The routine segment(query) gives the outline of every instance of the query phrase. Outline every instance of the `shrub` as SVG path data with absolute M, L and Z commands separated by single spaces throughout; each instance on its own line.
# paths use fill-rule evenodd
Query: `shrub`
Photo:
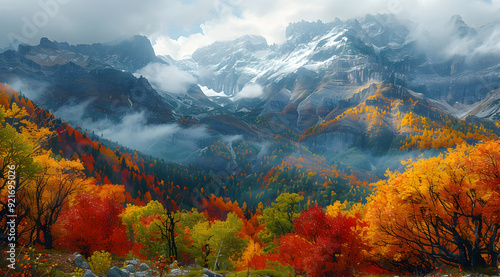
M 96 275 L 101 276 L 105 276 L 107 271 L 111 268 L 111 255 L 109 252 L 103 251 L 95 251 L 91 257 L 89 259 L 89 264 L 92 272 Z

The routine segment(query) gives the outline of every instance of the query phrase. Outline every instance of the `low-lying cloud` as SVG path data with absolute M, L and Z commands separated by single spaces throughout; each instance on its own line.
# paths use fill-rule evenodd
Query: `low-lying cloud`
M 190 85 L 196 82 L 196 78 L 192 76 L 189 72 L 183 71 L 173 65 L 168 65 L 157 63 L 150 63 L 143 68 L 134 73 L 135 77 L 143 76 L 148 79 L 151 84 L 154 88 L 160 92 L 172 93 L 177 94 L 185 93 Z
M 146 154 L 163 158 L 173 161 L 180 161 L 194 151 L 198 150 L 197 141 L 208 137 L 209 135 L 204 126 L 185 128 L 175 124 L 147 125 L 145 112 L 127 114 L 117 123 L 107 119 L 103 119 L 96 121 L 82 117 L 87 106 L 91 104 L 91 100 L 83 103 L 65 106 L 55 111 L 54 114 L 64 120 L 71 124 L 80 126 L 85 129 L 92 131 L 96 134 L 127 147 L 138 150 Z
M 422 49 L 426 51 L 429 56 L 436 59 L 448 59 L 455 56 L 461 56 L 466 58 L 466 61 L 474 61 L 482 57 L 490 55 L 500 55 L 500 21 L 493 22 L 487 25 L 476 28 L 470 26 L 466 19 L 462 22 L 457 16 L 453 19 L 437 28 L 431 28 L 427 29 L 422 25 L 418 28 L 413 30 L 413 35 Z
M 17 91 L 21 92 L 22 94 L 26 96 L 33 101 L 35 101 L 39 99 L 47 90 L 48 85 L 45 83 L 39 81 L 33 80 L 27 80 L 16 77 L 12 79 L 7 81 L 6 83 L 10 86 Z
M 247 84 L 235 95 L 234 100 L 238 100 L 246 98 L 257 98 L 263 95 L 263 91 L 262 87 L 258 84 L 252 83 L 248 84 Z

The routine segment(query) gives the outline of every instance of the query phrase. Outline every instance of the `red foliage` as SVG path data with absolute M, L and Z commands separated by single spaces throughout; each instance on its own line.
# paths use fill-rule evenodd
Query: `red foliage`
M 131 250 L 134 255 L 139 257 L 140 259 L 145 260 L 148 258 L 147 256 L 142 253 L 145 251 L 141 251 L 144 249 L 144 245 L 140 243 L 136 242 L 134 242 L 134 243 Z
M 294 226 L 296 233 L 308 241 L 312 243 L 317 243 L 318 238 L 325 235 L 331 228 L 330 224 L 332 223 L 330 218 L 325 214 L 321 207 L 313 206 L 307 210 L 303 211 L 300 217 L 294 220 Z
M 300 217 L 296 218 L 294 221 L 295 234 L 288 234 L 281 238 L 279 242 L 279 253 L 278 255 L 280 263 L 289 264 L 297 271 L 301 273 L 306 273 L 310 276 L 351 276 L 355 275 L 356 270 L 360 268 L 360 264 L 362 260 L 362 250 L 366 247 L 361 235 L 355 228 L 358 223 L 358 218 L 341 215 L 334 217 L 326 215 L 322 209 L 318 206 L 314 206 L 309 209 L 302 212 Z
M 306 273 L 306 264 L 310 258 L 311 253 L 314 249 L 314 245 L 309 243 L 303 238 L 297 235 L 289 233 L 279 239 L 279 254 L 278 258 L 280 262 L 284 264 L 288 264 L 294 268 L 298 273 Z
M 125 209 L 119 204 L 110 199 L 102 199 L 97 195 L 87 193 L 83 193 L 76 197 L 77 203 L 69 209 L 61 213 L 60 220 L 61 227 L 66 231 L 64 236 L 58 242 L 58 248 L 63 249 L 80 252 L 85 256 L 89 256 L 95 251 L 105 250 L 116 255 L 123 256 L 127 254 L 130 249 L 130 243 L 127 238 L 126 233 L 125 226 L 121 224 L 121 219 L 118 215 Z
M 267 262 L 268 258 L 264 255 L 254 255 L 250 260 L 248 264 L 252 269 L 257 270 L 265 269 L 267 266 Z

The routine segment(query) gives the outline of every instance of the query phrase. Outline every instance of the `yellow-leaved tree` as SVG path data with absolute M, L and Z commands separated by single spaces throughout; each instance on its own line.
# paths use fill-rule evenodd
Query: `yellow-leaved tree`
M 17 222 L 16 234 L 18 242 L 22 244 L 38 243 L 48 249 L 52 248 L 54 239 L 53 228 L 62 210 L 68 207 L 68 203 L 72 195 L 84 185 L 90 183 L 83 174 L 83 167 L 80 162 L 57 158 L 51 151 L 44 148 L 45 142 L 55 133 L 44 127 L 39 127 L 24 107 L 20 107 L 14 102 L 6 101 L 0 108 L 0 213 L 1 223 L 8 213 L 13 213 L 8 209 L 9 195 L 15 195 L 15 211 Z M 0 224 L 0 233 L 7 234 L 6 224 Z M 8 174 L 15 176 L 15 186 L 12 186 L 9 178 Z
M 443 155 L 436 157 L 409 162 L 404 172 L 388 172 L 388 179 L 380 181 L 376 184 L 376 192 L 368 199 L 365 220 L 370 224 L 369 237 L 374 246 L 373 260 L 383 268 L 425 272 L 431 270 L 434 265 L 449 264 L 467 269 L 488 268 L 497 268 L 499 245 L 500 177 L 500 141 L 491 141 L 472 146 L 465 144 L 449 150 Z
M 38 172 L 42 170 L 41 165 L 34 160 L 33 157 L 39 146 L 31 139 L 19 131 L 23 127 L 21 121 L 28 115 L 24 109 L 20 109 L 15 103 L 9 104 L 9 106 L 0 105 L 0 234 L 7 236 L 8 228 L 6 221 L 8 213 L 13 214 L 15 211 L 16 217 L 16 222 L 18 224 L 28 216 L 29 208 L 23 200 L 25 197 L 25 189 L 34 178 Z M 17 237 L 22 233 L 22 228 L 13 228 L 18 232 Z M 9 209 L 9 203 L 14 203 L 15 208 Z
M 53 158 L 52 151 L 48 150 L 34 157 L 37 162 L 43 166 L 43 170 L 36 175 L 36 176 L 26 188 L 25 197 L 25 202 L 30 208 L 28 215 L 27 226 L 29 230 L 29 240 L 41 245 L 46 249 L 52 249 L 55 238 L 53 228 L 57 221 L 62 211 L 67 208 L 71 197 L 79 191 L 83 190 L 84 186 L 92 184 L 92 179 L 87 179 L 83 172 L 84 168 L 80 161 L 72 161 L 63 158 L 59 160 Z

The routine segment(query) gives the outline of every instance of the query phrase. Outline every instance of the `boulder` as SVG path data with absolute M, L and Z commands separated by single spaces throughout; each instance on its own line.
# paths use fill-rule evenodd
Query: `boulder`
M 149 266 L 147 264 L 143 263 L 142 262 L 139 266 L 138 271 L 145 271 L 149 269 Z
M 108 270 L 107 277 L 128 277 L 131 275 L 127 272 L 126 272 L 119 268 L 115 266 Z
M 207 275 L 209 277 L 223 277 L 223 275 L 216 273 L 208 269 L 204 268 L 203 271 L 204 275 Z
M 135 268 L 134 264 L 128 264 L 126 267 L 127 270 L 131 273 L 135 273 Z
M 74 264 L 77 268 L 78 267 L 85 269 L 90 269 L 90 267 L 88 263 L 84 261 L 83 256 L 79 254 L 76 254 L 75 257 Z
M 90 265 L 86 262 L 85 261 L 81 264 L 81 268 L 86 269 L 90 269 Z
M 87 269 L 89 270 L 84 271 L 86 272 L 81 276 L 84 277 L 98 277 L 98 276 L 94 274 L 91 270 Z

